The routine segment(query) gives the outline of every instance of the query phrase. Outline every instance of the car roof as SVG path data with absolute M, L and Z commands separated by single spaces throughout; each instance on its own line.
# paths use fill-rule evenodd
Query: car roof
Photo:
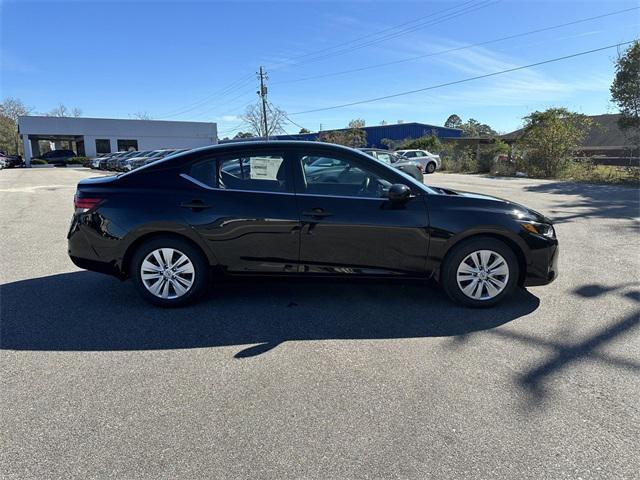
M 189 151 L 189 154 L 196 152 L 209 152 L 213 153 L 217 152 L 232 151 L 254 148 L 262 149 L 270 147 L 287 147 L 291 148 L 300 147 L 312 147 L 315 149 L 321 149 L 354 153 L 361 154 L 361 150 L 345 146 L 331 143 L 315 141 L 287 140 L 262 140 L 258 141 L 252 141 L 234 142 L 212 145 L 195 149 Z

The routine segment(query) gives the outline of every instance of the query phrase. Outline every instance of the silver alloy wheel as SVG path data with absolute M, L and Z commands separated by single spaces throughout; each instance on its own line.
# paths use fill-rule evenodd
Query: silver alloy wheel
M 178 298 L 184 295 L 189 291 L 193 284 L 195 279 L 195 272 L 193 264 L 189 258 L 183 253 L 178 250 L 171 248 L 161 248 L 153 251 L 146 256 L 141 265 L 140 270 L 141 279 L 148 291 L 157 297 L 165 299 L 173 299 Z
M 509 267 L 506 261 L 501 255 L 494 251 L 490 250 L 478 250 L 467 255 L 459 265 L 457 271 L 457 282 L 460 289 L 466 296 L 474 300 L 489 300 L 494 298 L 502 292 L 507 285 L 509 277 Z

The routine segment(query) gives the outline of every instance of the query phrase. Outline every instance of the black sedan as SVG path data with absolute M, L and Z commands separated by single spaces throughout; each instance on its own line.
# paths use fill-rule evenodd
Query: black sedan
M 73 262 L 80 267 L 131 279 L 143 297 L 155 305 L 170 306 L 184 305 L 204 293 L 213 273 L 227 275 L 370 276 L 425 279 L 434 277 L 453 300 L 471 307 L 490 306 L 500 301 L 517 287 L 547 284 L 555 279 L 557 273 L 558 243 L 550 219 L 521 205 L 488 196 L 430 187 L 359 151 L 327 143 L 278 141 L 225 144 L 194 150 L 169 157 L 123 175 L 85 179 L 79 183 L 75 198 L 75 212 L 68 236 L 68 252 Z

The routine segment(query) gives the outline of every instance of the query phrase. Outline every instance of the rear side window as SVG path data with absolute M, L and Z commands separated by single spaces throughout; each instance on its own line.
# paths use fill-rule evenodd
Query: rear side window
M 287 182 L 284 156 L 279 155 L 241 155 L 208 159 L 193 165 L 190 171 L 190 176 L 196 180 L 212 188 L 238 190 L 274 192 L 286 192 L 290 190 Z

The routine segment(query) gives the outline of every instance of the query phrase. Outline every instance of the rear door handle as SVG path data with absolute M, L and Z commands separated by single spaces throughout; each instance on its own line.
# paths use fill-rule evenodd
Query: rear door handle
M 322 218 L 332 216 L 332 213 L 327 212 L 324 210 L 320 208 L 315 208 L 310 211 L 306 211 L 302 212 L 303 216 L 310 217 Z
M 210 208 L 210 206 L 199 200 L 193 200 L 190 202 L 184 202 L 180 204 L 180 207 L 184 208 L 188 208 L 193 210 L 195 211 Z

